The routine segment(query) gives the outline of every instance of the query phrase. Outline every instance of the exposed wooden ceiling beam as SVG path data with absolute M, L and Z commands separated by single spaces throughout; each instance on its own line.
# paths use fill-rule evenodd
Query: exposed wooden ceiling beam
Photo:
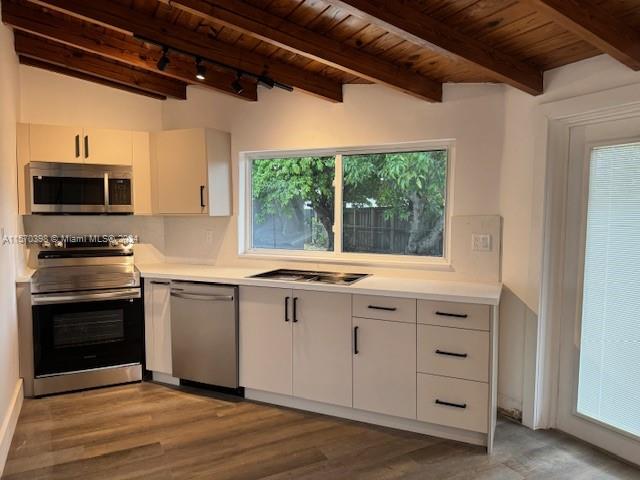
M 334 5 L 352 14 L 384 29 L 408 41 L 446 56 L 462 60 L 505 83 L 534 95 L 541 94 L 543 90 L 543 74 L 529 64 L 513 58 L 473 38 L 462 33 L 402 2 L 377 2 L 370 0 L 328 0 Z
M 23 31 L 29 32 L 55 40 L 147 70 L 172 77 L 188 83 L 199 83 L 231 95 L 248 100 L 257 101 L 257 90 L 256 83 L 247 79 L 240 79 L 244 89 L 239 95 L 232 89 L 231 84 L 237 78 L 232 72 L 215 70 L 213 66 L 207 65 L 208 70 L 206 80 L 199 80 L 195 78 L 196 67 L 194 58 L 169 52 L 170 62 L 162 73 L 157 68 L 157 62 L 162 54 L 161 48 L 149 45 L 142 41 L 120 32 L 116 32 L 94 24 L 89 24 L 70 16 L 44 9 L 38 5 L 21 0 L 2 0 L 2 16 L 3 22 Z
M 338 82 L 275 59 L 218 41 L 210 36 L 174 24 L 159 18 L 154 18 L 115 2 L 107 0 L 96 2 L 81 0 L 40 0 L 38 3 L 57 8 L 89 20 L 98 22 L 133 34 L 150 41 L 183 51 L 257 75 L 267 75 L 280 82 L 334 102 L 342 102 L 342 85 Z
M 157 94 L 119 83 L 71 69 L 69 68 L 33 58 L 19 55 L 19 63 L 25 65 L 47 70 L 91 82 L 96 83 L 121 90 L 136 94 L 141 95 L 160 100 L 164 100 L 168 97 Z
M 210 2 L 202 0 L 172 0 L 171 5 L 207 20 L 217 21 L 269 43 L 303 55 L 377 83 L 385 84 L 429 101 L 442 101 L 442 84 L 382 59 L 300 26 L 291 21 L 272 14 L 241 0 L 217 0 Z
M 624 22 L 624 19 L 610 14 L 606 7 L 598 6 L 584 0 L 528 0 L 532 5 L 541 13 L 595 47 L 608 54 L 634 70 L 640 70 L 640 31 L 634 29 Z
M 20 55 L 33 58 L 79 71 L 106 79 L 110 81 L 130 86 L 142 90 L 173 98 L 186 99 L 186 83 L 170 78 L 135 68 L 123 63 L 104 58 L 98 55 L 42 38 L 25 32 L 15 31 L 14 35 L 15 51 Z

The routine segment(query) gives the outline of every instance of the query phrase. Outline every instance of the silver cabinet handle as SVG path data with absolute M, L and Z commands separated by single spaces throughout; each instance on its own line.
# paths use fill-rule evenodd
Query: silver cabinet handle
M 170 296 L 185 299 L 205 301 L 233 301 L 235 296 L 231 295 L 213 295 L 199 294 L 183 293 L 172 290 Z

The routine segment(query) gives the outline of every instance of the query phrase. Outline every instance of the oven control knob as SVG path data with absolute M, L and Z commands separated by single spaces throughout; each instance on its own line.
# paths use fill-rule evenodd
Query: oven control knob
M 41 247 L 45 249 L 47 249 L 51 248 L 51 244 L 48 240 L 44 240 L 41 244 Z
M 63 248 L 64 246 L 64 244 L 62 240 L 57 240 L 56 242 L 55 240 L 54 246 L 58 248 Z
M 131 245 L 131 239 L 128 237 L 124 237 L 121 242 L 124 247 L 127 247 Z
M 116 247 L 119 246 L 119 241 L 116 239 L 110 239 L 109 241 L 109 245 L 112 247 Z

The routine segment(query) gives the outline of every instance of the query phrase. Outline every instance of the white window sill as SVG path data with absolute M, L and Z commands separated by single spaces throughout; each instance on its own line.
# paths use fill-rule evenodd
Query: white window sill
M 453 271 L 453 267 L 447 259 L 443 258 L 441 259 L 430 257 L 424 259 L 415 257 L 399 258 L 395 256 L 392 258 L 380 258 L 380 255 L 355 254 L 340 255 L 338 254 L 333 255 L 325 252 L 317 254 L 309 252 L 304 252 L 297 254 L 286 252 L 281 252 L 249 251 L 237 254 L 239 258 L 244 259 L 296 262 L 304 263 L 358 265 L 372 267 L 398 268 L 437 271 Z

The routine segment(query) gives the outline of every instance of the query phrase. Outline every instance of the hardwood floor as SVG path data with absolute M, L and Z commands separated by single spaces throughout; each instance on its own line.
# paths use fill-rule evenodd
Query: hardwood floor
M 495 453 L 490 457 L 479 447 L 287 409 L 183 391 L 152 383 L 143 383 L 25 401 L 3 476 L 3 480 L 74 479 L 217 479 L 420 479 L 625 479 L 640 479 L 640 471 L 616 460 L 581 442 L 557 432 L 534 432 L 505 420 L 499 422 Z

